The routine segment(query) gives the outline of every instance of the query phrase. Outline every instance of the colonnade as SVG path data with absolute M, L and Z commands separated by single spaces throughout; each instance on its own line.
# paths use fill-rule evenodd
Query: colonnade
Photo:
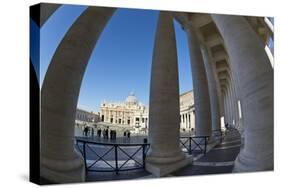
M 228 79 L 227 83 L 220 85 L 222 92 L 223 99 L 218 98 L 218 85 L 212 66 L 207 48 L 198 40 L 196 32 L 193 28 L 192 23 L 184 23 L 183 27 L 187 33 L 188 39 L 194 91 L 195 113 L 195 134 L 212 136 L 212 130 L 220 129 L 220 115 L 224 114 L 226 122 L 237 118 L 237 112 L 233 108 L 237 106 L 237 99 L 241 99 L 243 118 L 243 125 L 245 125 L 245 145 L 235 162 L 234 171 L 268 170 L 273 168 L 273 71 L 263 46 L 256 34 L 242 16 L 211 15 L 223 39 L 228 54 L 232 80 Z M 55 182 L 72 182 L 85 180 L 84 165 L 82 158 L 74 148 L 74 127 L 76 107 L 81 83 L 89 58 L 102 31 L 115 9 L 107 8 L 89 7 L 76 21 L 66 34 L 56 51 L 50 64 L 43 83 L 41 103 L 41 176 Z M 182 152 L 179 145 L 180 112 L 179 107 L 179 87 L 176 43 L 173 22 L 173 13 L 160 11 L 153 52 L 149 102 L 149 141 L 151 146 L 146 159 L 146 170 L 158 176 L 163 176 L 192 163 L 192 157 Z M 224 103 L 224 109 L 220 109 L 220 103 Z M 237 87 L 241 88 L 238 92 L 233 90 Z
M 240 152 L 235 162 L 234 171 L 249 171 L 268 170 L 273 169 L 273 71 L 271 64 L 261 41 L 253 30 L 243 17 L 239 16 L 215 15 L 211 15 L 216 25 L 224 40 L 226 48 L 229 54 L 230 62 L 233 71 L 239 75 L 239 82 L 241 99 L 243 99 L 242 103 L 243 119 L 243 125 L 246 125 L 245 130 L 245 140 L 244 147 Z

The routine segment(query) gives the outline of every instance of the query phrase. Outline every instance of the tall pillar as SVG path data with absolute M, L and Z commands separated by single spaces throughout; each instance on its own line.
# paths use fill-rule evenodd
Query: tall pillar
M 232 127 L 233 123 L 233 112 L 232 97 L 231 86 L 231 82 L 229 81 L 230 82 L 229 85 L 228 90 L 229 96 L 228 100 L 229 108 L 229 112 L 230 122 L 229 122 Z
M 215 137 L 217 133 L 218 132 L 216 131 L 220 129 L 220 118 L 219 103 L 218 99 L 217 88 L 213 70 L 211 64 L 208 52 L 206 46 L 203 45 L 205 44 L 201 44 L 201 50 L 205 67 L 206 71 L 207 78 L 208 82 L 208 86 L 210 98 L 211 112 L 212 129 L 212 133 Z
M 230 78 L 231 82 L 230 89 L 231 99 L 231 103 L 232 119 L 231 124 L 234 126 L 236 126 L 237 120 L 237 111 L 235 103 L 236 97 L 234 91 L 234 84 L 233 79 Z
M 183 115 L 180 115 L 181 119 L 181 123 L 180 121 L 181 126 L 180 126 L 182 129 L 183 125 L 184 119 Z
M 225 114 L 226 119 L 226 123 L 229 124 L 230 122 L 230 116 L 229 113 L 230 115 L 229 110 L 229 99 L 228 101 L 229 97 L 228 87 L 230 86 L 226 86 L 225 93 L 225 102 L 226 116 Z
M 193 87 L 194 98 L 195 112 L 195 131 L 196 135 L 203 135 L 210 136 L 211 134 L 211 121 L 210 104 L 210 100 L 206 73 L 203 59 L 200 47 L 199 42 L 191 24 L 187 24 L 185 28 L 188 34 L 188 38 L 190 54 L 190 61 L 192 73 Z
M 77 182 L 85 181 L 85 168 L 82 156 L 76 150 L 74 146 L 74 133 L 75 117 L 79 93 L 82 80 L 89 58 L 102 31 L 107 22 L 111 17 L 115 9 L 95 7 L 88 7 L 74 23 L 68 31 L 59 45 L 52 59 L 45 76 L 41 92 L 41 137 L 40 170 L 40 175 L 44 178 L 56 183 Z
M 233 119 L 234 115 L 233 111 L 232 98 L 231 81 L 229 81 L 228 94 L 228 101 L 229 115 L 229 123 L 232 127 L 233 125 Z
M 185 121 L 186 119 L 185 126 L 186 131 L 188 128 L 188 120 L 187 113 L 185 113 Z
M 226 86 L 225 91 L 225 103 L 226 115 L 225 113 L 226 119 L 226 123 L 230 124 L 229 123 L 230 120 L 229 113 L 228 97 L 229 98 L 228 94 L 229 96 L 228 89 L 229 86 Z
M 175 35 L 172 15 L 168 12 L 160 12 L 159 15 L 156 35 L 154 47 L 150 85 L 149 118 L 149 139 L 151 146 L 146 159 L 146 170 L 157 176 L 164 176 L 189 164 L 192 163 L 192 157 L 186 155 L 182 151 L 179 144 L 180 117 L 179 98 L 179 91 L 178 68 Z
M 193 111 L 189 114 L 191 114 L 191 128 L 195 129 L 195 115 Z
M 231 89 L 232 93 L 232 103 L 233 107 L 232 105 L 234 115 L 235 125 L 234 124 L 235 128 L 238 128 L 239 120 L 238 108 L 237 101 L 237 96 L 234 84 L 235 84 L 233 78 L 232 80 L 232 85 Z
M 226 121 L 226 111 L 225 98 L 225 92 L 222 92 L 222 96 L 223 110 L 224 123 L 223 127 L 225 127 Z
M 240 152 L 235 162 L 234 169 L 235 172 L 246 171 L 273 170 L 273 71 L 263 45 L 258 36 L 250 26 L 243 16 L 216 15 L 211 15 L 220 32 L 224 40 L 226 48 L 228 52 L 232 69 L 239 78 L 240 93 L 243 100 L 243 123 L 245 125 L 245 140 L 244 147 Z

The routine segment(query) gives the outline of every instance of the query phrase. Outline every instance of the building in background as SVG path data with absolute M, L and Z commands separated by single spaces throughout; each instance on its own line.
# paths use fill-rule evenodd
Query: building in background
M 180 95 L 180 125 L 181 131 L 191 131 L 195 130 L 195 109 L 194 104 L 193 91 L 191 90 L 192 91 L 185 92 Z
M 148 108 L 143 104 L 139 102 L 133 92 L 131 92 L 124 102 L 102 102 L 100 108 L 100 120 L 105 123 L 116 125 L 126 126 L 134 128 L 141 128 L 146 129 L 148 125 Z
M 95 123 L 100 121 L 100 117 L 99 113 L 90 112 L 82 109 L 81 108 L 77 108 L 76 115 L 76 123 Z
M 131 93 L 124 102 L 105 102 L 105 101 L 101 103 L 100 112 L 100 120 L 105 123 L 110 124 L 116 125 L 127 126 L 133 128 L 137 128 L 148 129 L 148 107 L 139 102 L 134 94 L 135 93 Z M 180 125 L 181 131 L 191 131 L 195 129 L 195 112 L 193 95 L 193 91 L 189 91 L 180 95 Z

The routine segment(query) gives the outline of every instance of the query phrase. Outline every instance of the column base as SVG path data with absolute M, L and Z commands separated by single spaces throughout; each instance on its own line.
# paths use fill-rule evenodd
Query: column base
M 266 171 L 270 171 L 274 169 L 273 166 L 273 154 L 266 157 L 262 157 L 262 158 L 258 156 L 254 157 L 249 157 L 245 155 L 244 154 L 242 149 L 241 151 L 237 157 L 234 164 L 233 172 L 247 172 Z
M 165 176 L 182 168 L 190 164 L 192 164 L 193 160 L 191 155 L 185 155 L 182 159 L 171 163 L 162 163 L 152 162 L 146 161 L 145 169 L 149 172 L 156 176 L 157 177 L 161 177 Z
M 211 135 L 208 140 L 207 143 L 208 144 L 212 144 L 216 142 L 217 142 L 217 140 L 215 136 Z
M 84 182 L 85 180 L 85 168 L 83 159 L 81 156 L 77 156 L 75 159 L 66 161 L 67 160 L 53 160 L 45 158 L 41 156 L 40 173 L 40 177 L 41 177 L 53 183 L 67 183 Z

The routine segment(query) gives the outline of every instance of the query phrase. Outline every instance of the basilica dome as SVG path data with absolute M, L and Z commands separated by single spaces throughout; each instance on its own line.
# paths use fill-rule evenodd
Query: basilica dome
M 131 104 L 137 104 L 138 102 L 138 101 L 133 92 L 132 91 L 126 99 L 126 103 Z

